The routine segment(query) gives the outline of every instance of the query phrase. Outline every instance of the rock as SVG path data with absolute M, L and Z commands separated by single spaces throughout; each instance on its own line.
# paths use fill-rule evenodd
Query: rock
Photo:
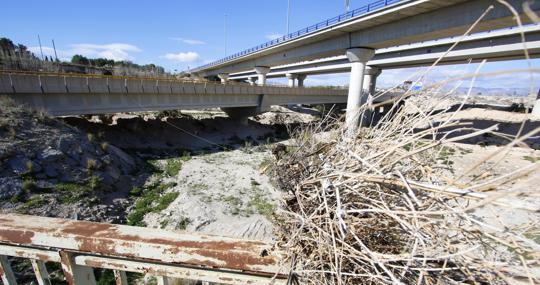
M 31 161 L 31 168 L 33 169 L 31 169 L 33 173 L 38 173 L 42 171 L 42 167 L 41 166 L 38 162 L 34 161 Z
M 64 157 L 64 153 L 56 149 L 54 149 L 49 147 L 41 152 L 42 153 L 38 154 L 38 159 L 42 161 L 51 162 L 58 161 L 60 160 Z
M 31 161 L 26 158 L 26 157 L 18 155 L 8 160 L 7 164 L 10 169 L 16 174 L 22 174 L 28 171 L 28 165 Z
M 64 136 L 59 139 L 57 143 L 57 149 L 58 149 L 63 153 L 67 153 L 71 150 L 73 143 L 71 140 Z
M 122 162 L 121 167 L 122 165 L 122 169 L 125 174 L 132 172 L 135 167 L 135 160 L 130 156 L 124 152 L 120 149 L 112 145 L 109 145 L 107 149 L 108 153 L 119 158 Z
M 58 176 L 58 172 L 57 172 L 56 168 L 55 168 L 51 165 L 47 166 L 49 167 L 45 167 L 44 172 L 45 175 L 50 178 L 54 178 Z
M 22 180 L 18 178 L 14 177 L 0 177 L 0 200 L 5 200 L 9 199 L 14 196 L 19 194 L 22 190 Z
M 103 186 L 106 188 L 110 188 L 109 186 L 113 185 L 115 180 L 112 176 L 107 173 L 101 172 L 95 172 L 94 175 L 99 179 L 101 186 Z
M 120 191 L 127 191 L 131 190 L 132 186 L 132 183 L 131 176 L 127 175 L 122 175 L 115 184 L 115 187 Z
M 108 165 L 105 169 L 105 172 L 109 175 L 115 180 L 119 179 L 122 173 L 121 172 L 117 167 L 112 165 Z
M 102 162 L 108 165 L 112 163 L 112 158 L 110 154 L 109 154 L 102 156 L 101 159 Z
M 99 169 L 101 169 L 102 165 L 101 161 L 95 157 L 88 154 L 82 154 L 80 162 L 82 167 L 85 168 L 94 170 Z

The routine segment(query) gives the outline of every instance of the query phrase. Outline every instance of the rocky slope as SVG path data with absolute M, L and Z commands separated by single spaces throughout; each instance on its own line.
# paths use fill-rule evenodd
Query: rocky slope
M 137 181 L 133 176 L 137 171 L 137 164 L 135 159 L 115 146 L 103 141 L 95 134 L 87 134 L 60 121 L 15 105 L 7 99 L 0 97 L 0 209 L 4 212 L 14 212 L 48 216 L 82 219 L 96 221 L 121 222 L 124 218 L 128 192 Z

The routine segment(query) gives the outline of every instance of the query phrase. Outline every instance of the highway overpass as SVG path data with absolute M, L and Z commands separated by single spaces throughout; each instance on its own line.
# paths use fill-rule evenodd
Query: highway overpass
M 358 123 L 358 111 L 367 98 L 367 91 L 364 93 L 364 79 L 368 62 L 377 60 L 376 51 L 383 49 L 459 36 L 465 34 L 473 24 L 475 33 L 518 26 L 511 10 L 496 0 L 379 0 L 368 5 L 252 48 L 240 52 L 219 60 L 191 70 L 194 75 L 209 78 L 219 77 L 224 83 L 231 78 L 231 74 L 255 70 L 259 86 L 265 84 L 267 76 L 273 67 L 339 56 L 345 56 L 349 62 L 350 78 L 347 105 L 347 127 L 355 130 Z M 515 55 L 499 55 L 494 58 L 517 58 L 518 46 L 508 46 L 515 43 L 501 43 Z M 477 46 L 467 48 L 465 53 L 460 57 L 468 57 L 475 52 L 489 54 L 489 50 Z M 523 15 L 523 0 L 509 0 L 505 1 L 514 7 L 519 15 Z M 529 2 L 532 11 L 540 12 L 540 2 Z M 540 101 L 536 102 L 534 112 L 540 113 Z M 530 23 L 529 17 L 525 16 L 520 18 L 524 24 Z M 424 61 L 433 61 L 433 57 L 428 56 Z M 376 74 L 377 69 L 369 69 L 371 73 Z M 392 65 L 393 58 L 389 59 L 387 64 Z M 455 53 L 456 61 L 460 56 Z M 294 76 L 288 78 L 294 82 Z M 385 53 L 380 52 L 379 58 Z M 375 86 L 371 82 L 368 86 Z
M 374 58 L 366 62 L 369 67 L 383 70 L 431 65 L 436 61 L 441 58 L 439 65 L 477 62 L 486 59 L 491 62 L 518 59 L 522 59 L 524 55 L 524 47 L 521 37 L 523 32 L 529 55 L 533 58 L 540 56 L 540 25 L 536 24 L 519 28 L 515 28 L 492 31 L 470 35 L 463 38 L 457 37 L 375 50 Z M 266 77 L 271 78 L 288 77 L 295 76 L 294 80 L 301 76 L 297 86 L 302 86 L 303 80 L 309 75 L 344 73 L 351 71 L 351 64 L 345 55 L 272 67 Z M 257 77 L 257 72 L 253 69 L 248 71 L 230 74 L 228 80 L 246 80 L 255 84 Z M 449 52 L 447 52 L 459 39 L 459 44 Z

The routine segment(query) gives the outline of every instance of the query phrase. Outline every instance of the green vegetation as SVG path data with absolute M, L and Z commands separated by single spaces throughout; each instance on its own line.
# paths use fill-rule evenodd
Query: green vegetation
M 85 200 L 85 198 L 89 198 L 94 190 L 93 188 L 89 186 L 72 183 L 60 183 L 55 186 L 56 191 L 62 195 L 58 198 L 61 203 L 70 204 L 79 202 Z
M 163 194 L 166 190 L 177 185 L 174 183 L 169 183 L 163 184 L 155 183 L 145 187 L 141 190 L 132 190 L 130 194 L 136 193 L 140 195 L 140 198 L 136 200 L 134 207 L 128 215 L 128 225 L 137 226 L 145 226 L 143 219 L 146 214 L 152 212 L 158 212 L 167 208 L 169 204 L 175 200 L 179 194 L 174 192 Z
M 179 230 L 186 230 L 188 225 L 192 222 L 191 221 L 190 219 L 186 217 L 182 217 L 182 218 L 178 224 L 177 223 L 176 229 Z
M 275 211 L 275 205 L 274 205 L 268 201 L 267 197 L 261 192 L 263 191 L 257 191 L 248 204 L 249 206 L 253 208 L 260 214 L 270 218 L 273 214 Z
M 152 71 L 163 74 L 165 71 L 163 67 L 152 64 L 141 65 L 128 61 L 116 61 L 111 59 L 101 58 L 88 58 L 82 55 L 77 54 L 71 57 L 71 63 L 81 65 L 91 66 L 98 67 L 122 67 Z
M 171 158 L 163 161 L 153 160 L 147 162 L 152 166 L 154 172 L 160 174 L 164 174 L 170 177 L 173 177 L 177 175 L 181 169 L 183 163 L 191 159 L 190 153 L 184 152 L 182 156 L 175 158 Z
M 536 162 L 540 161 L 540 157 L 528 156 L 524 156 L 523 159 L 528 161 L 532 163 L 536 163 Z
M 169 219 L 165 219 L 161 221 L 160 222 L 160 228 L 163 229 L 168 225 L 169 221 Z
M 453 163 L 454 162 L 450 160 L 450 157 L 454 155 L 456 151 L 454 148 L 443 146 L 440 150 L 437 159 L 446 165 L 452 165 Z

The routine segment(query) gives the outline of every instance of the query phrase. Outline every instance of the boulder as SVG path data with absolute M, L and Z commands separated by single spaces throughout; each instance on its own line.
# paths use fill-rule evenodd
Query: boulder
M 14 196 L 19 194 L 22 190 L 22 180 L 16 177 L 0 177 L 0 200 L 5 200 L 9 199 Z
M 38 158 L 40 161 L 51 162 L 57 161 L 62 159 L 64 157 L 64 153 L 56 149 L 51 148 L 49 147 L 38 154 Z
M 125 174 L 129 173 L 133 171 L 135 167 L 135 160 L 129 155 L 120 149 L 112 145 L 108 145 L 107 152 L 112 155 L 118 157 L 121 161 L 121 167 L 123 171 Z
M 16 174 L 21 174 L 26 173 L 29 169 L 28 170 L 28 165 L 31 161 L 24 156 L 20 155 L 18 155 L 8 160 L 7 164 L 10 169 Z

